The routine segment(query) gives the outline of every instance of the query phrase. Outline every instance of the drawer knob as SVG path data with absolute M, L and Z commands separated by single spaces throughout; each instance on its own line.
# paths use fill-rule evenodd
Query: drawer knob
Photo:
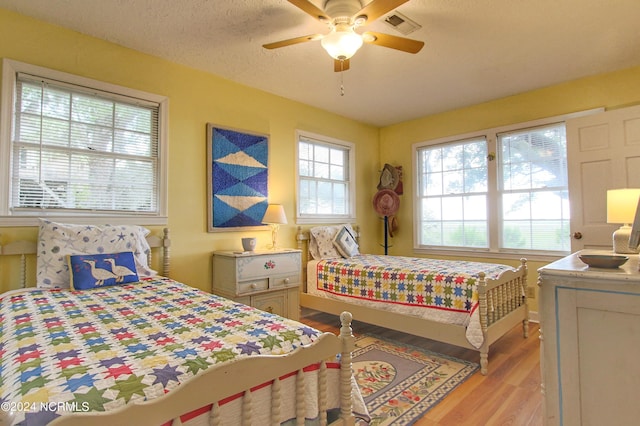
M 290 280 L 289 278 L 286 278 L 282 281 L 286 284 L 289 284 Z
M 252 283 L 251 285 L 250 283 L 250 288 L 255 290 L 257 288 L 257 284 L 256 283 Z

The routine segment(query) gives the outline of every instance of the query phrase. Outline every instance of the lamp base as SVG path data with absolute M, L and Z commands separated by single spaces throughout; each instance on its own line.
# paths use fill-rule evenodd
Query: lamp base
M 275 251 L 276 249 L 277 251 L 277 242 L 276 244 L 278 229 L 279 231 L 279 225 L 275 224 L 271 224 L 272 232 L 272 242 L 271 249 Z
M 613 251 L 617 254 L 636 254 L 640 252 L 637 250 L 633 250 L 629 248 L 629 240 L 631 233 L 631 226 L 627 225 L 623 225 L 617 230 L 613 234 Z

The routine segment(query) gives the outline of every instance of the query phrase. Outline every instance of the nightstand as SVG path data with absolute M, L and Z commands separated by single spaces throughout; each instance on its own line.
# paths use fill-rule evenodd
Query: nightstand
M 282 316 L 297 320 L 299 319 L 299 288 L 301 281 L 301 251 L 293 249 L 279 249 L 275 250 L 247 252 L 217 251 L 213 253 L 213 278 L 212 289 L 213 293 L 256 308 Z

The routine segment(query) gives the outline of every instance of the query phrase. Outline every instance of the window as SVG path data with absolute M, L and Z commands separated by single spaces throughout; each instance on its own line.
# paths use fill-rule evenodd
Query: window
M 414 145 L 415 162 L 417 167 L 416 249 L 482 250 L 489 252 L 565 253 L 570 250 L 569 212 L 565 123 L 558 118 L 484 131 L 479 134 L 450 138 Z
M 526 130 L 503 133 L 498 135 L 498 149 L 500 153 L 499 172 L 499 190 L 501 201 L 501 216 L 502 220 L 500 248 L 509 249 L 545 250 L 565 252 L 570 250 L 569 201 L 567 173 L 566 136 L 564 123 L 560 123 Z
M 420 237 L 421 244 L 432 246 L 488 247 L 488 228 L 487 213 L 488 183 L 487 144 L 484 137 L 470 140 L 445 144 L 419 150 L 420 186 L 421 190 L 420 203 L 421 216 Z
M 166 216 L 166 181 L 164 146 L 164 118 L 167 102 L 165 98 L 21 63 L 5 60 L 3 64 L 3 131 L 1 143 L 3 155 L 2 193 L 1 214 L 4 220 L 42 216 L 62 218 L 99 216 L 103 217 L 134 218 L 136 223 L 162 223 L 152 220 Z M 6 111 L 11 111 L 11 117 L 7 117 Z M 143 215 L 149 220 L 140 220 Z
M 297 155 L 297 174 L 298 178 L 297 195 L 297 222 L 302 223 L 327 222 L 325 223 L 342 222 L 354 218 L 354 206 L 355 192 L 354 165 L 355 149 L 353 144 L 299 131 L 297 135 L 298 144 Z

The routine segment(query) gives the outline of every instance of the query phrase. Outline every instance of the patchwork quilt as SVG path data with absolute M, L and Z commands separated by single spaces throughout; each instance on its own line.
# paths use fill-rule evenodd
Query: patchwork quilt
M 344 259 L 337 258 L 318 261 L 313 271 L 309 271 L 309 279 L 315 279 L 315 282 L 308 282 L 308 292 L 330 298 L 349 298 L 352 302 L 387 310 L 401 312 L 442 322 L 468 326 L 467 338 L 476 347 L 480 347 L 483 340 L 477 313 L 478 301 L 477 285 L 479 272 L 484 272 L 487 279 L 496 279 L 502 272 L 514 269 L 507 265 L 465 261 L 454 261 L 396 256 L 368 255 L 360 255 Z
M 0 303 L 0 401 L 3 411 L 13 410 L 15 417 L 13 424 L 40 425 L 72 411 L 99 411 L 112 410 L 132 401 L 159 397 L 214 364 L 256 354 L 284 354 L 311 343 L 320 335 L 319 331 L 299 323 L 212 295 L 166 278 L 149 278 L 136 283 L 80 291 L 53 289 L 13 292 L 1 296 Z

